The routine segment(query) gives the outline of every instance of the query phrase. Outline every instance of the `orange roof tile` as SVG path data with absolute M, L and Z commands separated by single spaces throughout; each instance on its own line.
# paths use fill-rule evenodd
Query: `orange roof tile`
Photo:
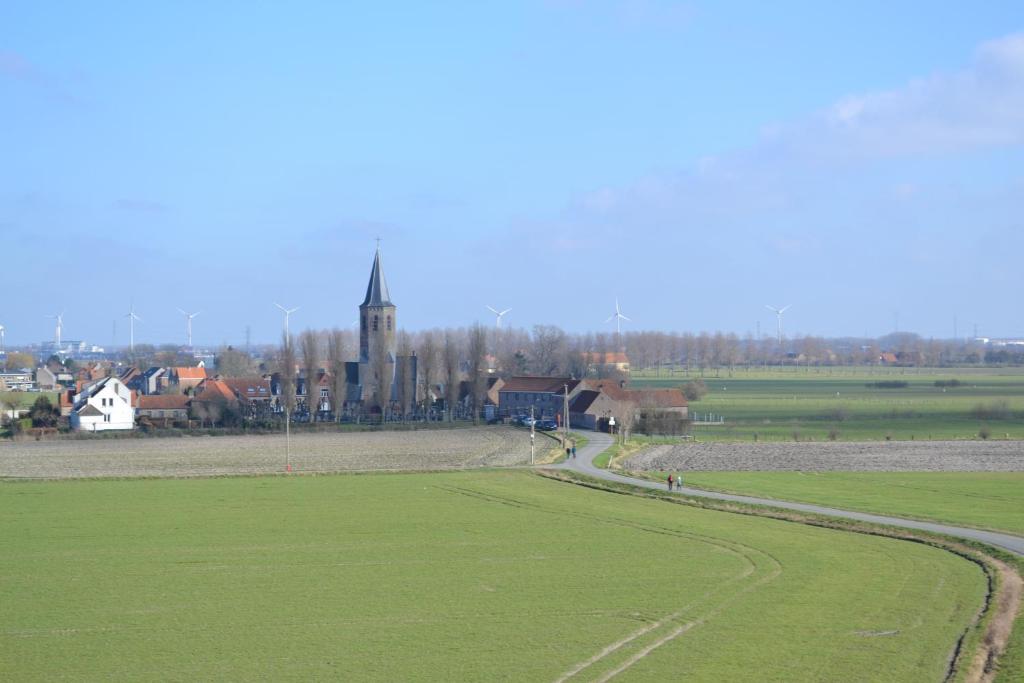
M 143 395 L 138 397 L 137 408 L 144 410 L 148 410 L 159 409 L 163 410 L 186 409 L 191 399 L 187 396 L 183 395 L 168 394 L 170 395 Z

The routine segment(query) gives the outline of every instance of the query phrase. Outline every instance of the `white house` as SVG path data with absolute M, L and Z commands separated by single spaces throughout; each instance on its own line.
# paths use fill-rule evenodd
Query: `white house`
M 85 431 L 99 431 L 117 429 L 134 429 L 134 408 L 131 403 L 131 391 L 121 381 L 114 377 L 106 377 L 86 386 L 75 396 L 70 418 L 71 427 L 76 430 Z

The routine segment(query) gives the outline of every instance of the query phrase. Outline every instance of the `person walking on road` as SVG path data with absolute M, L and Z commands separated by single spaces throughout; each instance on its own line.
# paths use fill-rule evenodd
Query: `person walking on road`
M 667 484 L 669 492 L 671 492 L 673 487 L 673 478 L 672 474 L 669 474 L 667 480 Z
M 572 458 L 575 459 L 576 457 L 576 447 L 575 442 L 574 442 L 571 448 Z

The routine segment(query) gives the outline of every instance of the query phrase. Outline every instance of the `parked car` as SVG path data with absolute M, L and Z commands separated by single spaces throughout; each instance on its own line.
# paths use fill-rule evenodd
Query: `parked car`
M 555 430 L 559 427 L 555 420 L 545 419 L 537 422 L 536 428 L 543 431 L 550 431 Z

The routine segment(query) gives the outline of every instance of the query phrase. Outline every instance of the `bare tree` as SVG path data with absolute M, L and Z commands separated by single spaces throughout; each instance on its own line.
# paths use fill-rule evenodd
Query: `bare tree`
M 340 422 L 346 394 L 347 385 L 345 361 L 347 350 L 347 341 L 345 333 L 337 327 L 328 332 L 327 341 L 327 362 L 330 379 L 331 408 L 336 422 Z
M 459 396 L 459 366 L 460 356 L 457 337 L 452 330 L 446 329 L 444 333 L 443 360 L 443 367 L 445 386 L 445 398 L 447 419 L 450 423 L 454 418 L 454 409 Z
M 320 395 L 319 388 L 320 352 L 320 340 L 317 332 L 307 329 L 300 334 L 300 345 L 305 375 L 305 395 L 306 409 L 309 413 L 311 421 L 315 421 L 319 408 Z
M 373 404 L 381 410 L 381 423 L 386 422 L 391 402 L 391 383 L 394 378 L 392 374 L 394 367 L 391 363 L 387 348 L 382 344 L 375 344 L 370 361 L 370 368 L 373 393 Z
M 533 329 L 532 345 L 530 351 L 530 364 L 534 372 L 543 376 L 550 376 L 558 373 L 564 369 L 560 366 L 566 360 L 566 334 L 559 327 L 547 325 L 536 325 Z
M 413 353 L 410 335 L 402 330 L 398 335 L 396 366 L 396 376 L 395 380 L 397 397 L 397 407 L 402 420 L 405 421 L 415 400 L 415 388 L 413 370 Z
M 432 404 L 433 386 L 436 381 L 438 351 L 435 333 L 428 330 L 422 334 L 420 341 L 420 348 L 418 356 L 418 374 L 422 378 L 423 392 L 423 405 L 424 413 L 428 420 Z
M 282 406 L 289 418 L 294 411 L 296 402 L 296 359 L 294 347 L 294 342 L 288 334 L 282 332 L 282 343 L 278 355 L 278 371 L 280 379 L 280 389 Z
M 479 323 L 470 328 L 468 350 L 468 370 L 470 386 L 470 399 L 473 421 L 478 424 L 486 393 L 486 382 L 487 378 L 486 367 L 487 343 L 487 333 Z
M 636 417 L 637 408 L 636 404 L 631 401 L 617 401 L 614 408 L 613 413 L 616 423 L 616 427 L 621 443 L 625 444 L 628 440 Z
M 215 359 L 215 364 L 217 373 L 226 377 L 245 377 L 253 374 L 252 361 L 249 355 L 243 351 L 239 351 L 231 346 L 227 346 L 218 353 Z

